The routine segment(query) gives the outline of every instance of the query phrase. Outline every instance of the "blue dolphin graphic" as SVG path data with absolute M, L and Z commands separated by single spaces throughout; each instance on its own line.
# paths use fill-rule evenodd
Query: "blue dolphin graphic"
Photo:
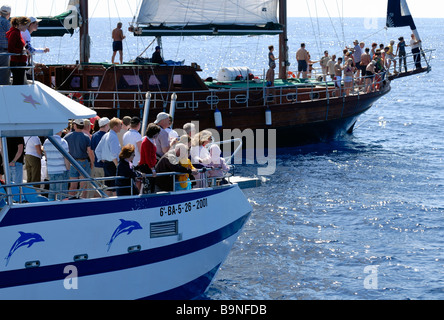
M 127 221 L 123 219 L 120 219 L 121 223 L 114 232 L 109 242 L 107 243 L 108 247 L 107 251 L 109 251 L 114 240 L 120 235 L 126 232 L 128 236 L 130 234 L 135 230 L 142 229 L 143 229 L 138 222 L 132 221 Z
M 29 246 L 26 248 L 30 248 L 34 243 L 41 242 L 45 241 L 44 240 L 39 234 L 35 233 L 26 233 L 21 231 L 19 232 L 20 236 L 15 242 L 12 246 L 7 257 L 5 258 L 6 260 L 6 266 L 7 266 L 11 257 L 19 248 L 25 246 Z

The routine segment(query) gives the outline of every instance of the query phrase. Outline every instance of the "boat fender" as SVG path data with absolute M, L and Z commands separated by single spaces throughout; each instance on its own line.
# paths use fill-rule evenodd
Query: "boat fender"
M 83 95 L 81 93 L 77 92 L 73 93 L 71 93 L 67 96 L 70 98 L 73 100 L 74 100 L 81 104 L 84 104 Z
M 272 114 L 270 108 L 267 108 L 265 112 L 265 121 L 267 126 L 271 126 L 272 124 Z
M 214 113 L 215 126 L 218 128 L 221 128 L 223 124 L 222 117 L 222 115 L 220 111 L 216 108 L 215 112 Z
M 292 71 L 288 71 L 288 79 L 295 78 L 296 78 L 296 76 Z

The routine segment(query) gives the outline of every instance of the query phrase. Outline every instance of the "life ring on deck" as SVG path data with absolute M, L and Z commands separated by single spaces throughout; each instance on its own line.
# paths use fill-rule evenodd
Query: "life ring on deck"
M 81 104 L 85 104 L 84 103 L 83 95 L 81 93 L 77 92 L 73 93 L 71 93 L 67 96 L 70 98 L 73 100 L 74 100 Z
M 292 79 L 296 78 L 296 76 L 292 71 L 288 71 L 287 74 L 287 78 L 289 79 L 294 78 Z

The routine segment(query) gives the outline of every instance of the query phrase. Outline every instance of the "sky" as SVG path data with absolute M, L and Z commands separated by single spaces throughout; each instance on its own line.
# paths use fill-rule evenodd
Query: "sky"
M 370 18 L 385 17 L 386 12 L 387 0 L 287 0 L 288 12 L 288 17 L 339 17 L 366 17 Z M 12 7 L 13 15 L 41 16 L 56 15 L 65 11 L 68 1 L 66 0 L 3 0 L 1 4 L 8 4 Z M 95 17 L 131 17 L 135 15 L 141 0 L 90 0 L 90 16 Z M 413 18 L 444 18 L 444 0 L 407 0 Z M 310 4 L 310 12 L 308 9 L 307 3 Z M 328 7 L 328 11 L 324 8 Z

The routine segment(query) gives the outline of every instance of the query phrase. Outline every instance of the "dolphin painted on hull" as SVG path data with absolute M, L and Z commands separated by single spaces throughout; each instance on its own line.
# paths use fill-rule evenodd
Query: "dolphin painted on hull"
M 127 221 L 123 219 L 120 219 L 121 223 L 114 232 L 110 240 L 107 244 L 108 248 L 107 251 L 109 251 L 114 240 L 120 235 L 124 233 L 127 233 L 127 235 L 131 234 L 134 230 L 138 230 L 143 229 L 138 222 L 134 221 Z
M 39 234 L 35 233 L 26 233 L 21 231 L 19 232 L 20 236 L 14 243 L 11 248 L 7 257 L 5 258 L 6 262 L 6 267 L 9 263 L 9 261 L 12 256 L 20 247 L 27 246 L 27 248 L 29 248 L 35 243 L 39 242 L 43 242 L 44 240 Z

